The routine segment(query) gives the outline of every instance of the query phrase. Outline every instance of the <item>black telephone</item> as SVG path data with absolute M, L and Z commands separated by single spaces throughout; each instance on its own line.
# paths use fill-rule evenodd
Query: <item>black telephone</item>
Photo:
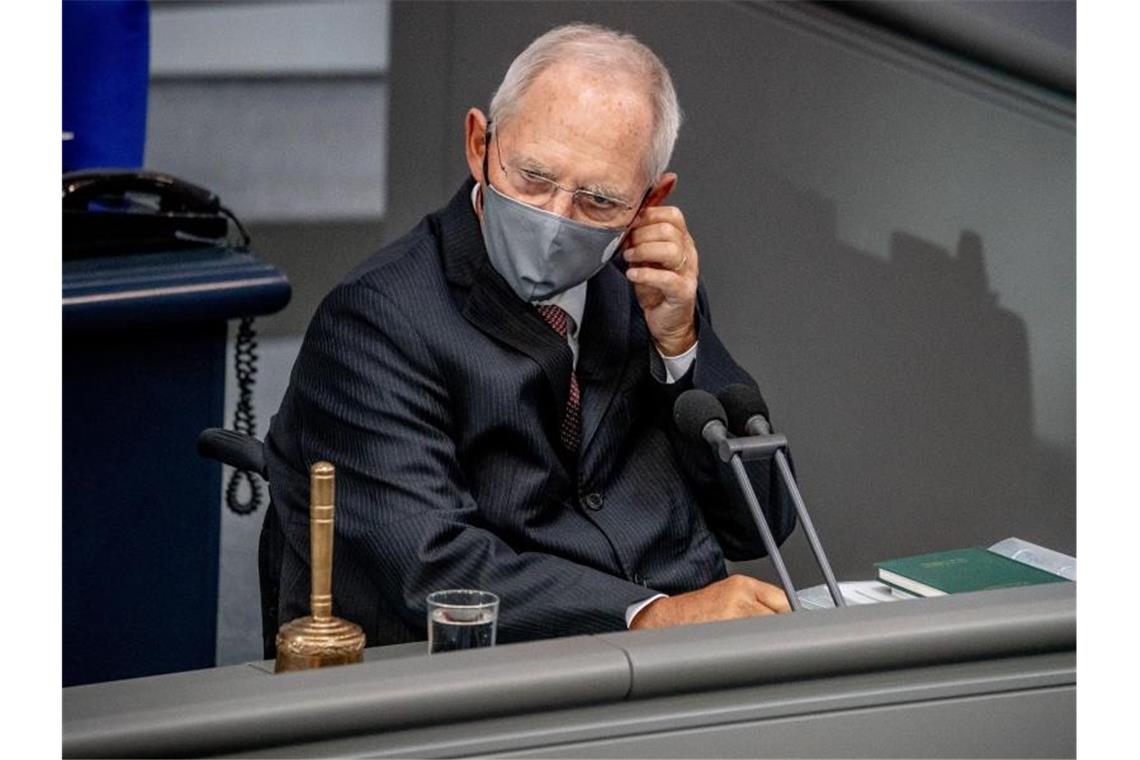
M 248 251 L 250 237 L 238 219 L 220 203 L 218 196 L 210 191 L 166 173 L 147 171 L 109 170 L 88 170 L 63 174 L 63 260 L 155 252 L 179 251 L 194 256 L 193 249 L 214 250 L 220 247 Z M 257 347 L 253 316 L 240 319 L 234 342 L 234 359 L 238 396 L 232 429 L 248 436 L 255 436 L 256 428 L 252 395 L 256 371 Z M 225 496 L 226 505 L 236 513 L 244 515 L 254 512 L 264 500 L 264 486 L 251 471 L 235 469 L 230 475 Z M 243 238 L 237 246 L 229 243 L 229 221 L 234 223 Z
M 243 239 L 242 247 L 248 246 L 249 237 L 232 212 L 222 206 L 217 195 L 206 189 L 163 172 L 107 169 L 72 172 L 63 175 L 63 255 L 66 259 L 227 246 L 230 220 L 235 224 Z

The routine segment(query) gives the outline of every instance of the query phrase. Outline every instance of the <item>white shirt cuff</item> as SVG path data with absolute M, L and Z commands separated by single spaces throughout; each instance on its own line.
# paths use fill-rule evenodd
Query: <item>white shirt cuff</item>
M 681 354 L 671 357 L 667 357 L 658 350 L 664 364 L 666 376 L 666 384 L 672 384 L 685 375 L 691 366 L 696 357 L 698 342 L 693 344 L 690 348 Z
M 625 619 L 628 630 L 633 620 L 640 612 L 644 608 L 654 601 L 661 598 L 667 598 L 666 594 L 658 594 L 643 601 L 628 606 L 625 613 Z

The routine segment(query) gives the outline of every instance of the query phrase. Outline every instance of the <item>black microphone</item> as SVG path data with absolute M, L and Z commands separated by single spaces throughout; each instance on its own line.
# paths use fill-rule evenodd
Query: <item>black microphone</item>
M 733 434 L 741 436 L 770 434 L 771 429 L 768 419 L 769 409 L 760 391 L 752 386 L 741 384 L 734 384 L 726 387 L 717 395 L 726 413 L 729 429 Z
M 711 393 L 698 389 L 691 389 L 682 393 L 677 399 L 674 405 L 674 421 L 679 431 L 685 436 L 694 440 L 703 440 L 715 449 L 729 436 L 726 425 L 727 419 L 724 407 Z
M 799 610 L 798 598 L 757 498 L 745 471 L 741 457 L 738 453 L 731 451 L 728 442 L 727 417 L 721 402 L 709 392 L 698 389 L 690 389 L 680 395 L 674 405 L 674 421 L 680 433 L 693 440 L 706 442 L 732 470 L 738 487 L 750 510 L 766 550 L 779 577 L 792 610 Z
M 751 386 L 743 384 L 734 384 L 726 387 L 717 395 L 726 413 L 731 432 L 737 436 L 770 436 L 771 427 L 767 418 L 769 413 L 768 407 L 759 390 Z M 833 572 L 793 476 L 783 450 L 777 449 L 773 455 L 781 477 L 792 500 L 809 543 L 836 607 L 846 606 Z

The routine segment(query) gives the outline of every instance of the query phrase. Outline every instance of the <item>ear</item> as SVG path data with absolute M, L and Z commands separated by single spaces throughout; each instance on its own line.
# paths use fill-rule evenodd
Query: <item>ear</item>
M 645 206 L 657 206 L 662 205 L 675 188 L 677 183 L 677 175 L 672 172 L 666 172 L 653 187 L 646 201 Z
M 480 184 L 485 184 L 483 173 L 483 161 L 486 148 L 487 120 L 482 111 L 477 108 L 470 108 L 466 115 L 465 122 L 465 153 L 470 173 Z

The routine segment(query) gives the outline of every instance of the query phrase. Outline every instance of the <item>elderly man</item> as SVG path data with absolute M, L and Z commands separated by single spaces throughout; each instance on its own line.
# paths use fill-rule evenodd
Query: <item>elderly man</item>
M 338 468 L 337 544 L 333 583 L 338 615 L 362 624 L 372 645 L 424 638 L 426 594 L 444 588 L 480 588 L 500 595 L 500 642 L 724 619 L 786 611 L 788 601 L 776 587 L 745 576 L 726 577 L 725 560 L 758 557 L 764 550 L 748 510 L 723 488 L 712 453 L 681 438 L 670 419 L 674 398 L 693 386 L 715 392 L 729 383 L 752 382 L 714 335 L 699 278 L 699 254 L 680 209 L 665 204 L 678 179 L 666 171 L 681 116 L 669 74 L 655 55 L 633 37 L 578 23 L 543 34 L 516 58 L 491 101 L 489 117 L 475 107 L 466 114 L 465 149 L 471 176 L 447 205 L 358 268 L 325 299 L 313 319 L 267 441 L 273 505 L 263 532 L 263 563 L 278 582 L 279 620 L 305 615 L 308 601 L 307 468 L 321 458 Z M 794 523 L 767 468 L 756 468 L 752 477 L 777 541 L 789 535 Z

